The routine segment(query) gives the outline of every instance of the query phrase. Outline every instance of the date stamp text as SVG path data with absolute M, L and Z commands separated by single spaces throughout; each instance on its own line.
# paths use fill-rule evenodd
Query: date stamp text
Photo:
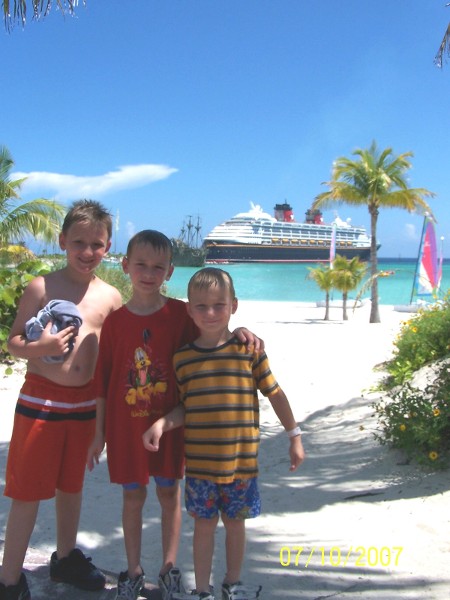
M 329 549 L 322 546 L 312 546 L 310 549 L 302 546 L 284 546 L 280 548 L 279 558 L 281 567 L 290 567 L 307 568 L 314 565 L 337 567 L 397 567 L 403 550 L 403 546 L 384 546 L 380 547 L 374 546 L 350 546 L 346 548 L 334 546 Z

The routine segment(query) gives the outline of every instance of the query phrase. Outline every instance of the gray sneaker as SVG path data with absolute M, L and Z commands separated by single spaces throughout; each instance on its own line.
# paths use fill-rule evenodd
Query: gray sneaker
M 163 600 L 180 600 L 186 596 L 186 591 L 182 583 L 181 571 L 178 568 L 174 567 L 165 574 L 158 577 L 158 583 L 162 596 Z
M 205 592 L 197 593 L 194 590 L 190 596 L 187 596 L 192 600 L 215 600 L 214 595 L 210 592 Z
M 210 592 L 200 592 L 200 593 L 195 590 L 194 589 L 191 593 L 175 594 L 172 597 L 173 600 L 215 600 L 214 594 L 214 590 L 212 586 L 210 586 Z
M 245 585 L 241 582 L 237 582 L 233 584 L 222 584 L 222 600 L 255 600 L 259 598 L 259 594 L 262 588 L 261 586 L 249 586 Z
M 137 600 L 144 585 L 145 581 L 145 577 L 144 573 L 132 579 L 129 576 L 127 571 L 125 571 L 120 573 L 118 580 L 117 593 L 115 600 Z

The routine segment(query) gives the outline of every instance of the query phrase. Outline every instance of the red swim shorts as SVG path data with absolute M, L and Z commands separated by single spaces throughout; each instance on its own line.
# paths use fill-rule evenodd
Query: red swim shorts
M 16 407 L 13 431 L 9 449 L 4 495 L 21 501 L 37 501 L 54 497 L 57 489 L 67 493 L 77 493 L 82 490 L 88 449 L 94 435 L 96 406 L 94 390 L 92 382 L 80 387 L 69 387 L 60 385 L 38 375 L 27 373 Z

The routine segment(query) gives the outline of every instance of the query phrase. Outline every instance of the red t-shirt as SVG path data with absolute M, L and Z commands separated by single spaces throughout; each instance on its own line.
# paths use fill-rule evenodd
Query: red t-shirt
M 184 465 L 183 427 L 162 435 L 159 451 L 155 453 L 147 451 L 143 446 L 142 434 L 151 424 L 178 404 L 178 399 L 172 361 L 175 351 L 198 336 L 198 332 L 187 312 L 185 302 L 168 298 L 165 306 L 155 313 L 145 316 L 133 314 L 124 306 L 110 314 L 105 320 L 101 331 L 99 353 L 95 377 L 96 395 L 106 399 L 106 438 L 108 465 L 111 482 L 121 484 L 132 483 L 147 484 L 150 475 L 171 478 L 182 478 Z

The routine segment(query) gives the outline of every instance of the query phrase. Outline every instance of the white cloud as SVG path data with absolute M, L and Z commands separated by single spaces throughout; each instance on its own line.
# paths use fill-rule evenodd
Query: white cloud
M 419 239 L 419 235 L 417 229 L 415 225 L 411 223 L 407 223 L 404 227 L 405 233 L 406 238 L 410 240 L 416 241 Z
M 107 194 L 121 190 L 142 187 L 167 178 L 178 170 L 166 165 L 148 164 L 130 165 L 118 167 L 118 169 L 98 176 L 81 176 L 44 172 L 17 172 L 10 175 L 12 180 L 26 178 L 21 188 L 22 193 L 33 192 L 37 190 L 40 196 L 44 196 L 51 192 L 51 197 L 57 200 L 72 200 L 80 198 L 92 198 L 96 199 Z

